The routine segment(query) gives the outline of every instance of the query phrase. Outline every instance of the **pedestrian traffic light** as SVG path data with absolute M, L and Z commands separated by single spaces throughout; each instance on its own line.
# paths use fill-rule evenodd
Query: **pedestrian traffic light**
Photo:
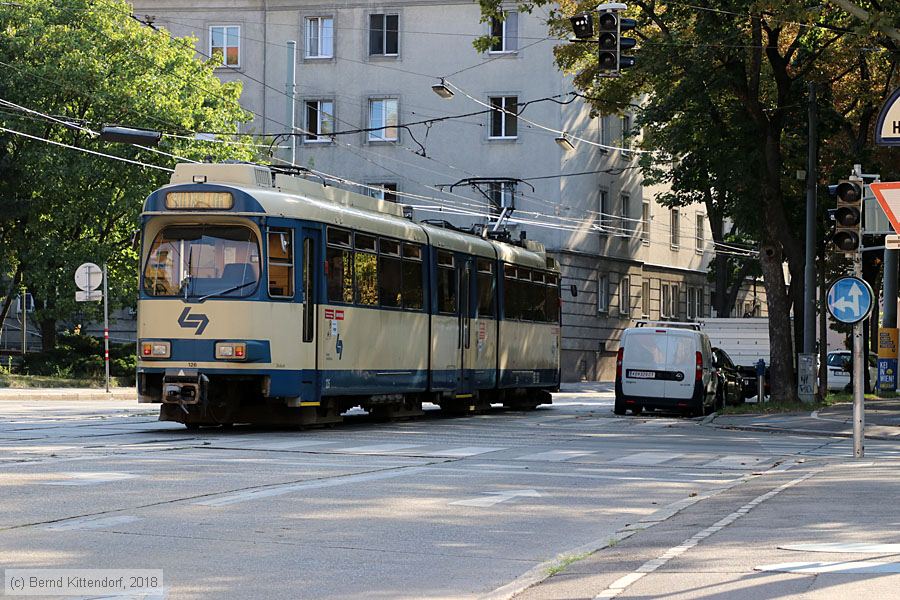
M 854 253 L 858 251 L 861 245 L 861 225 L 862 215 L 861 211 L 862 189 L 861 184 L 855 181 L 843 180 L 837 184 L 835 191 L 837 205 L 834 214 L 835 230 L 832 240 L 836 250 L 845 253 Z
M 571 17 L 570 21 L 572 24 L 574 34 L 578 40 L 585 40 L 593 37 L 593 18 L 591 14 L 587 12 L 582 12 Z

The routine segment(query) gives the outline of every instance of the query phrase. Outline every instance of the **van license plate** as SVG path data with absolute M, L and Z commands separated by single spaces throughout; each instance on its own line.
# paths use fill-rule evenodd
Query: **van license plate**
M 630 378 L 641 379 L 656 379 L 656 372 L 654 371 L 626 370 L 626 376 Z

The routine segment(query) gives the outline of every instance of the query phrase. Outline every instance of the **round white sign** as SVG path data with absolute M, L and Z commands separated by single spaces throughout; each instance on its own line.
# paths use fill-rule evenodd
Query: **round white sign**
M 75 282 L 79 289 L 87 292 L 95 290 L 102 284 L 102 269 L 94 263 L 84 263 L 76 270 L 74 278 Z

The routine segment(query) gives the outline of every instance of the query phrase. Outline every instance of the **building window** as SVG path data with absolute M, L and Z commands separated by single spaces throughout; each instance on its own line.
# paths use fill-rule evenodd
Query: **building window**
M 605 313 L 609 311 L 609 280 L 608 275 L 599 275 L 598 280 L 598 312 Z
M 697 296 L 696 301 L 697 317 L 702 318 L 706 316 L 704 310 L 705 298 L 704 300 L 705 292 L 704 288 L 700 287 L 701 288 L 696 288 Z
M 642 283 L 642 294 L 641 298 L 642 310 L 642 316 L 646 318 L 650 317 L 650 281 L 645 279 Z
M 304 138 L 306 142 L 327 142 L 331 141 L 330 135 L 334 132 L 334 108 L 333 101 L 327 100 L 311 100 L 305 102 L 306 112 L 306 122 L 305 127 L 307 132 Z
M 696 306 L 696 288 L 689 287 L 687 290 L 687 318 L 690 320 L 694 319 L 697 315 Z
M 240 67 L 240 26 L 210 26 L 210 56 L 224 66 L 235 67 Z
M 392 202 L 397 202 L 397 184 L 392 182 L 387 182 L 383 183 L 372 183 L 366 192 L 369 196 L 380 200 L 384 200 Z
M 612 217 L 608 191 L 601 189 L 599 192 L 599 201 L 598 212 L 599 210 L 598 222 L 601 229 L 601 233 L 605 234 L 609 233 L 608 228 L 612 223 Z
M 332 17 L 310 17 L 306 19 L 306 58 L 329 58 L 333 57 L 333 40 L 334 36 L 333 21 Z
M 622 148 L 626 149 L 629 148 L 632 130 L 632 119 L 631 115 L 626 114 L 621 116 L 621 142 Z
M 702 214 L 696 214 L 695 231 L 696 249 L 698 253 L 703 253 L 705 242 L 705 216 Z
M 618 222 L 619 231 L 617 232 L 621 235 L 629 234 L 633 232 L 630 209 L 630 196 L 627 194 L 620 194 L 620 209 Z
M 515 52 L 517 49 L 517 37 L 518 31 L 517 12 L 510 11 L 504 13 L 504 19 L 500 20 L 496 18 L 491 18 L 491 36 L 496 39 L 490 48 L 490 53 L 496 53 Z
M 631 308 L 630 289 L 630 277 L 624 277 L 620 280 L 619 289 L 619 311 L 621 316 L 630 317 Z
M 668 318 L 671 314 L 671 309 L 672 305 L 671 300 L 671 294 L 669 285 L 665 283 L 661 283 L 661 292 L 662 296 L 661 300 L 660 315 L 661 318 Z
M 399 16 L 396 14 L 371 14 L 369 28 L 369 56 L 397 56 L 399 47 Z
M 489 98 L 492 109 L 490 116 L 490 137 L 510 139 L 517 137 L 517 96 L 499 96 Z
M 488 183 L 488 188 L 487 193 L 490 203 L 489 210 L 492 215 L 499 215 L 503 208 L 515 208 L 515 183 L 504 181 L 493 181 Z
M 649 202 L 642 202 L 642 226 L 641 237 L 642 241 L 645 245 L 649 245 L 650 241 L 651 207 Z
M 397 125 L 399 121 L 398 112 L 398 99 L 373 99 L 369 101 L 369 128 L 373 130 L 368 132 L 368 141 L 397 141 L 399 138 L 399 131 Z
M 609 115 L 601 117 L 601 144 L 605 146 L 611 146 L 612 142 L 612 120 Z
M 673 248 L 679 247 L 680 243 L 680 210 L 676 208 L 672 208 L 670 211 L 670 243 Z
M 671 292 L 672 304 L 670 316 L 676 319 L 679 318 L 680 312 L 680 303 L 679 288 L 677 284 L 672 284 L 671 288 Z

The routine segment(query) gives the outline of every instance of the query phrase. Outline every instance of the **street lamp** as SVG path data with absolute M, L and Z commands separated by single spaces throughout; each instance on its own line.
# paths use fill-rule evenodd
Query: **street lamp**
M 120 143 L 137 144 L 148 146 L 157 146 L 162 136 L 161 132 L 149 130 L 116 126 L 102 126 L 100 134 L 101 141 Z
M 555 142 L 565 151 L 570 151 L 575 149 L 575 147 L 571 141 L 570 141 L 565 132 L 564 131 L 561 135 L 555 138 Z
M 445 80 L 442 78 L 439 84 L 432 85 L 432 90 L 439 96 L 444 99 L 450 99 L 454 96 L 454 92 L 445 84 Z

